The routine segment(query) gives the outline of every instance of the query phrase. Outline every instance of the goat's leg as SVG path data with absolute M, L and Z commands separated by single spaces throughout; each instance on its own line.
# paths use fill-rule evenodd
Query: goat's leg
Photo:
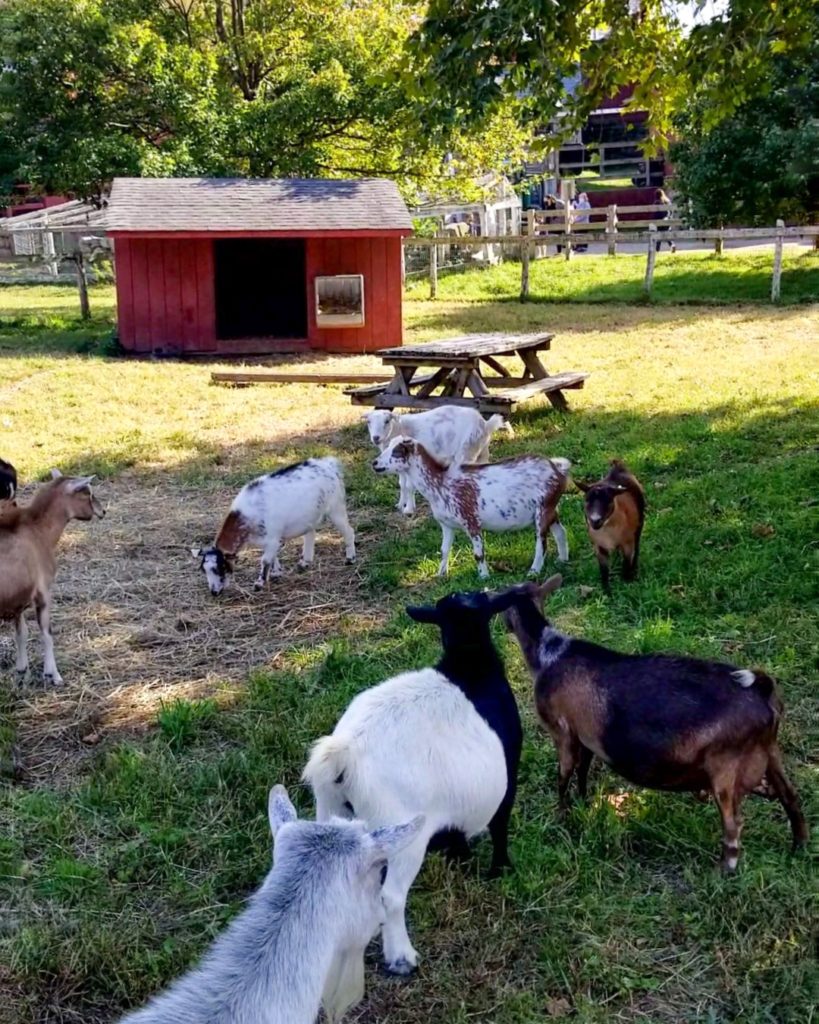
M 29 664 L 27 647 L 28 633 L 28 628 L 25 616 L 25 612 L 21 611 L 15 618 L 16 656 L 15 668 L 21 680 L 28 670 Z
M 278 552 L 280 547 L 281 541 L 279 537 L 274 537 L 269 539 L 263 551 L 261 560 L 259 574 L 257 578 L 254 582 L 254 589 L 259 590 L 263 589 L 270 575 L 277 576 L 281 576 L 281 565 L 278 558 Z
M 581 745 L 577 736 L 567 731 L 561 731 L 555 737 L 559 762 L 558 771 L 558 812 L 562 817 L 567 811 L 570 803 L 568 793 L 571 779 L 581 759 Z
M 452 527 L 441 524 L 442 533 L 441 554 L 441 559 L 438 571 L 438 576 L 443 576 L 447 575 L 449 558 L 455 535 L 455 531 Z
M 529 575 L 536 575 L 540 573 L 544 563 L 547 544 L 547 532 L 553 521 L 553 510 L 546 506 L 542 506 L 536 511 L 535 518 L 536 546 L 533 561 L 529 571 Z
M 557 557 L 560 562 L 567 562 L 569 559 L 569 553 L 567 537 L 565 529 L 562 525 L 556 512 L 553 521 L 549 528 L 556 543 L 558 551 Z
M 345 544 L 345 556 L 347 563 L 352 563 L 356 561 L 355 533 L 349 522 L 347 513 L 346 504 L 342 502 L 338 502 L 328 510 L 328 515 L 332 523 L 340 533 Z
M 794 851 L 806 844 L 808 839 L 808 829 L 806 821 L 801 809 L 800 802 L 796 791 L 783 771 L 780 752 L 778 747 L 775 743 L 770 750 L 766 772 L 767 781 L 785 810 L 791 826 Z
M 504 798 L 488 826 L 493 846 L 492 860 L 489 871 L 489 878 L 497 877 L 506 869 L 512 867 L 508 852 L 508 827 L 515 796 L 515 789 L 513 788 L 505 794 Z
M 474 556 L 478 569 L 478 573 L 481 578 L 485 578 L 489 576 L 489 571 L 485 556 L 484 543 L 481 532 L 470 536 L 470 540 L 472 547 Z
M 585 800 L 587 796 L 588 773 L 594 756 L 592 751 L 581 744 L 580 751 L 580 757 L 576 772 L 578 794 L 580 798 Z
M 316 533 L 315 529 L 309 529 L 303 536 L 303 545 L 302 556 L 298 564 L 299 568 L 308 568 L 312 563 L 314 559 L 314 553 Z
M 399 479 L 400 495 L 399 498 L 398 509 L 408 515 L 414 514 L 416 510 L 415 490 L 408 473 L 404 472 L 399 472 Z
M 734 777 L 717 779 L 712 785 L 712 791 L 719 808 L 723 825 L 723 849 L 721 863 L 722 870 L 727 873 L 733 872 L 737 866 L 740 854 L 740 836 L 742 824 L 739 807 L 741 802 L 741 797 Z
M 63 680 L 57 668 L 55 660 L 53 639 L 50 624 L 50 596 L 43 596 L 35 599 L 35 607 L 38 624 L 41 634 L 44 654 L 43 675 L 45 681 L 57 686 L 62 685 Z
M 610 594 L 610 566 L 609 568 L 610 557 L 609 552 L 600 547 L 596 547 L 595 552 L 599 566 L 602 588 L 606 594 Z
M 635 544 L 631 543 L 625 545 L 622 549 L 622 557 L 621 574 L 624 581 L 631 582 L 635 580 L 637 575 L 636 552 Z
M 406 926 L 406 902 L 409 890 L 422 865 L 430 835 L 426 830 L 416 837 L 415 841 L 395 856 L 389 860 L 387 877 L 382 892 L 386 917 L 382 932 L 383 952 L 386 972 L 406 977 L 417 968 L 418 955 L 411 943 Z

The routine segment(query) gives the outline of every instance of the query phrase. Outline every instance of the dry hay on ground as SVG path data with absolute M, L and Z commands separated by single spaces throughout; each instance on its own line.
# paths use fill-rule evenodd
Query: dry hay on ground
M 11 711 L 16 723 L 16 774 L 26 785 L 41 782 L 64 785 L 74 777 L 100 741 L 143 729 L 154 722 L 161 702 L 211 695 L 245 679 L 251 668 L 275 668 L 285 650 L 316 645 L 340 629 L 369 628 L 378 622 L 378 611 L 367 604 L 358 567 L 346 565 L 340 537 L 329 529 L 319 532 L 313 568 L 302 572 L 296 569 L 301 543 L 289 542 L 281 553 L 285 576 L 271 581 L 266 592 L 253 591 L 257 552 L 249 548 L 240 556 L 233 584 L 219 599 L 211 597 L 189 548 L 214 534 L 221 514 L 228 508 L 236 489 L 180 487 L 168 479 L 153 481 L 119 479 L 98 491 L 108 511 L 105 520 L 70 525 L 61 541 L 53 617 L 57 661 L 66 686 L 46 689 L 40 681 L 42 655 L 36 625 L 30 635 L 31 674 L 27 685 L 16 692 Z M 0 660 L 7 685 L 13 676 L 13 632 L 7 628 L 0 633 Z

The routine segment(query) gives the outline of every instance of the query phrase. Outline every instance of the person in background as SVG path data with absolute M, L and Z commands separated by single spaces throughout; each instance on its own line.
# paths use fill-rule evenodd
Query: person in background
M 671 200 L 663 189 L 656 189 L 654 200 L 655 205 L 661 205 L 665 206 L 665 210 L 656 212 L 656 219 L 663 221 L 668 220 L 671 210 Z M 672 253 L 676 253 L 676 246 L 674 241 L 666 241 Z M 658 238 L 656 242 L 656 252 L 660 251 L 663 240 Z M 662 226 L 658 225 L 658 232 L 669 230 L 668 225 Z
M 587 193 L 581 192 L 573 205 L 575 212 L 573 218 L 573 223 L 584 224 L 588 224 L 590 220 L 591 205 Z M 585 243 L 574 246 L 576 252 L 586 252 L 589 246 Z

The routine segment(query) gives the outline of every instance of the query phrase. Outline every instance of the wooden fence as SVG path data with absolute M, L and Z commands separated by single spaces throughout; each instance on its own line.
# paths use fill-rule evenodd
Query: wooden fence
M 812 239 L 815 247 L 819 248 L 819 226 L 786 227 L 780 219 L 773 228 L 733 228 L 699 229 L 685 228 L 681 219 L 673 214 L 658 221 L 658 214 L 669 214 L 668 206 L 661 205 L 625 206 L 596 207 L 580 213 L 589 215 L 589 221 L 577 221 L 577 211 L 568 207 L 553 211 L 527 211 L 524 224 L 525 232 L 519 235 L 466 236 L 455 239 L 448 236 L 424 237 L 412 236 L 404 239 L 404 248 L 430 248 L 428 271 L 431 298 L 436 298 L 440 251 L 455 246 L 462 248 L 483 248 L 489 246 L 501 246 L 505 250 L 512 249 L 521 262 L 520 300 L 525 302 L 529 296 L 529 269 L 531 260 L 544 256 L 551 245 L 568 260 L 579 244 L 604 243 L 610 256 L 615 256 L 618 244 L 646 244 L 645 294 L 651 293 L 658 243 L 700 242 L 713 245 L 716 253 L 722 254 L 725 241 L 772 241 L 774 248 L 771 301 L 780 299 L 781 283 L 782 248 L 785 241 L 801 241 Z

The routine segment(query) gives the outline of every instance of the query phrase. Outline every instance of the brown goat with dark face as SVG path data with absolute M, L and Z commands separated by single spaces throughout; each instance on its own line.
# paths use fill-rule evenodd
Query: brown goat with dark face
M 534 681 L 537 714 L 556 745 L 559 761 L 558 805 L 565 811 L 569 784 L 576 771 L 580 796 L 585 796 L 589 766 L 596 755 L 629 781 L 655 790 L 712 792 L 723 819 L 723 869 L 733 871 L 738 862 L 742 801 L 750 792 L 760 792 L 764 778 L 772 795 L 783 805 L 790 822 L 795 848 L 806 843 L 808 832 L 796 792 L 783 771 L 777 736 L 783 706 L 767 674 L 716 662 L 673 655 L 628 655 L 561 634 L 544 618 L 540 607 L 546 596 L 560 586 L 562 577 L 554 576 L 543 584 L 527 583 L 495 596 L 516 599 L 505 613 L 506 623 L 515 633 Z
M 599 481 L 592 483 L 574 481 L 585 496 L 585 515 L 588 532 L 594 546 L 599 565 L 602 584 L 605 591 L 609 591 L 609 564 L 611 555 L 618 551 L 622 557 L 622 575 L 625 580 L 632 581 L 637 577 L 640 542 L 645 516 L 645 499 L 642 485 L 621 460 L 613 460 L 607 475 Z

